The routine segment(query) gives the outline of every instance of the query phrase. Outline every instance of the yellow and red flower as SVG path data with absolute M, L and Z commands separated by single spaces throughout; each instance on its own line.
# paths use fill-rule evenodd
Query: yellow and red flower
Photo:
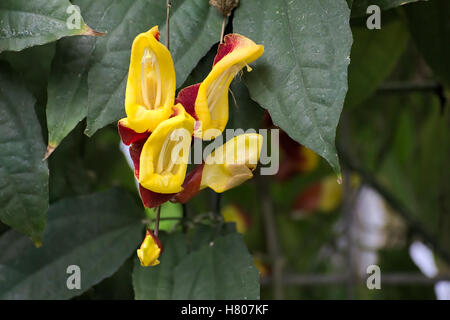
M 159 41 L 160 35 L 157 25 L 147 32 L 139 34 L 135 39 L 132 46 L 125 100 L 125 108 L 129 127 L 138 133 L 153 131 L 161 122 L 169 118 L 172 112 L 175 96 L 176 82 L 174 65 L 169 50 Z
M 149 266 L 157 266 L 160 262 L 158 259 L 162 253 L 163 250 L 162 245 L 158 237 L 155 236 L 151 230 L 147 229 L 145 237 L 140 247 L 137 251 L 137 255 L 140 261 L 141 265 L 146 267 Z
M 247 70 L 251 72 L 251 68 L 247 65 L 259 58 L 264 53 L 264 46 L 255 44 L 252 40 L 238 34 L 227 34 L 224 39 L 224 43 L 220 44 L 218 50 L 217 54 L 214 60 L 212 70 L 202 83 L 193 85 L 181 90 L 177 97 L 176 101 L 182 103 L 188 112 L 202 124 L 196 127 L 195 136 L 206 140 L 210 140 L 220 134 L 224 129 L 228 121 L 228 92 L 230 84 L 234 77 L 240 72 L 243 67 L 247 66 Z
M 245 66 L 259 57 L 264 51 L 263 46 L 259 45 L 243 36 L 236 34 L 226 35 L 224 44 L 220 44 L 211 72 L 202 83 L 181 90 L 175 102 L 175 92 L 176 84 L 174 66 L 170 53 L 164 45 L 160 43 L 158 27 L 156 26 L 146 32 L 139 35 L 133 41 L 125 101 L 126 118 L 119 120 L 118 129 L 124 144 L 131 145 L 130 152 L 135 168 L 135 175 L 138 180 L 141 197 L 146 207 L 155 207 L 169 200 L 182 191 L 188 180 L 193 185 L 195 170 L 185 179 L 190 146 L 193 135 L 210 139 L 216 135 L 206 137 L 202 132 L 208 129 L 215 129 L 222 133 L 228 120 L 228 88 L 235 75 Z M 217 166 L 211 166 L 206 163 L 203 167 L 199 188 L 209 186 L 218 192 L 222 192 L 244 181 L 252 176 L 250 168 L 238 165 L 229 165 L 219 170 Z
M 261 56 L 264 48 L 243 36 L 236 34 L 226 35 L 224 43 L 219 45 L 218 52 L 211 71 L 202 83 L 186 88 L 180 92 L 175 101 L 176 82 L 174 66 L 170 52 L 159 40 L 161 34 L 156 26 L 146 32 L 139 34 L 133 41 L 125 99 L 125 109 L 127 117 L 118 121 L 118 130 L 124 144 L 131 146 L 129 150 L 134 166 L 135 176 L 139 183 L 139 190 L 144 206 L 151 208 L 156 207 L 169 200 L 184 202 L 189 200 L 201 189 L 209 187 L 218 192 L 223 192 L 251 178 L 258 161 L 262 143 L 262 136 L 255 134 L 238 136 L 212 152 L 204 162 L 186 176 L 187 165 L 193 135 L 203 139 L 211 139 L 222 133 L 228 121 L 228 91 L 231 81 L 244 66 L 250 71 L 248 64 Z M 158 264 L 162 248 L 160 240 L 148 229 L 146 236 L 137 254 L 143 266 L 154 266 Z M 213 133 L 208 129 L 215 129 Z
M 221 193 L 239 185 L 253 177 L 253 171 L 256 167 L 259 160 L 263 139 L 261 135 L 254 133 L 244 134 L 235 137 L 216 149 L 206 158 L 204 163 L 198 166 L 189 173 L 183 185 L 184 189 L 173 198 L 173 200 L 184 204 L 201 190 L 208 187 L 212 189 L 217 193 Z

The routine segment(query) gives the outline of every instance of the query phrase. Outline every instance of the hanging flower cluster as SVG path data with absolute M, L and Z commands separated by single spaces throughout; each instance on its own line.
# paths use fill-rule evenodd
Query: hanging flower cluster
M 219 193 L 226 191 L 251 178 L 258 162 L 262 144 L 262 136 L 258 134 L 244 134 L 235 137 L 216 149 L 200 164 L 186 176 L 190 148 L 193 137 L 205 140 L 210 140 L 220 135 L 228 122 L 228 91 L 231 82 L 244 66 L 250 71 L 248 64 L 260 57 L 265 50 L 262 46 L 239 34 L 229 34 L 225 36 L 224 43 L 220 44 L 211 71 L 202 83 L 183 88 L 175 99 L 176 83 L 174 65 L 169 50 L 159 41 L 160 37 L 157 25 L 146 32 L 138 35 L 133 41 L 125 101 L 125 109 L 127 117 L 118 121 L 118 129 L 123 143 L 130 146 L 129 152 L 134 164 L 134 170 L 143 204 L 149 208 L 154 208 L 167 201 L 186 203 L 202 189 L 208 187 Z M 156 265 L 162 248 L 159 241 L 150 231 L 137 253 L 143 266 Z

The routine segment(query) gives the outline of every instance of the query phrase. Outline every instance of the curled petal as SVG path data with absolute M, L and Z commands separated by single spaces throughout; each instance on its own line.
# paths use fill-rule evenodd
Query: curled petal
M 140 157 L 142 150 L 142 149 L 146 141 L 145 140 L 141 140 L 139 141 L 134 143 L 130 146 L 129 150 L 130 156 L 132 160 L 134 165 L 134 169 L 135 177 L 139 180 Z
M 154 235 L 152 231 L 147 229 L 145 238 L 137 252 L 141 265 L 146 267 L 149 266 L 157 266 L 160 262 L 158 259 L 162 252 L 162 245 L 159 239 Z
M 166 202 L 172 198 L 174 194 L 163 194 L 154 192 L 144 188 L 140 183 L 139 185 L 139 192 L 143 203 L 145 207 L 149 208 L 153 208 L 158 206 Z M 146 141 L 143 140 L 133 143 L 129 149 L 130 156 L 134 164 L 134 169 L 135 177 L 139 180 L 140 156 L 145 142 Z
M 203 170 L 200 189 L 208 187 L 219 193 L 223 192 L 241 184 L 247 180 L 253 177 L 252 171 L 256 168 L 261 150 L 263 139 L 261 135 L 254 133 L 240 135 L 233 138 L 223 145 L 217 148 L 206 158 Z
M 181 103 L 185 109 L 187 113 L 188 113 L 196 120 L 198 120 L 197 116 L 195 113 L 195 102 L 198 94 L 198 90 L 200 86 L 200 82 L 199 84 L 192 85 L 182 89 L 178 94 L 177 98 L 176 99 L 176 103 Z
M 160 123 L 147 140 L 142 149 L 139 162 L 139 182 L 144 188 L 154 192 L 167 194 L 174 193 L 181 191 L 186 172 L 189 153 L 195 121 L 190 115 L 185 112 L 181 104 L 174 106 L 177 110 L 177 115 Z
M 147 139 L 150 134 L 149 132 L 138 133 L 129 127 L 128 118 L 124 118 L 118 121 L 118 128 L 119 134 L 122 140 L 125 145 L 129 145 L 138 141 Z
M 146 32 L 139 34 L 135 39 L 132 46 L 125 101 L 125 107 L 130 128 L 139 133 L 149 131 L 153 131 L 159 123 L 169 118 L 174 101 L 176 83 L 174 66 L 170 53 L 166 47 L 159 42 L 159 34 L 158 27 L 156 26 Z
M 195 113 L 202 125 L 202 131 L 196 131 L 195 136 L 208 140 L 213 138 L 223 131 L 228 121 L 228 91 L 230 83 L 236 75 L 243 67 L 247 65 L 247 70 L 251 70 L 248 64 L 257 59 L 264 53 L 264 46 L 255 44 L 252 40 L 238 34 L 229 34 L 225 36 L 224 43 L 219 46 L 212 70 L 207 77 L 201 84 L 198 89 L 198 93 L 195 103 Z M 215 129 L 215 133 L 208 132 L 209 129 Z

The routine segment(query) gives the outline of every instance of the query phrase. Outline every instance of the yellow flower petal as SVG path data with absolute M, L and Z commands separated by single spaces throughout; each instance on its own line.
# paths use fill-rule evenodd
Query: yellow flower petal
M 144 145 L 140 157 L 140 162 L 139 182 L 145 188 L 154 192 L 167 194 L 181 191 L 186 172 L 189 153 L 195 121 L 189 114 L 187 114 L 181 104 L 177 104 L 174 108 L 177 115 L 160 123 L 152 133 Z
M 256 168 L 261 150 L 263 138 L 260 134 L 253 133 L 240 135 L 233 138 L 223 145 L 215 149 L 205 160 L 200 189 L 208 187 L 219 193 L 223 192 L 241 184 L 247 180 L 253 177 L 252 171 Z
M 139 133 L 147 131 L 153 131 L 159 123 L 169 118 L 171 113 L 171 109 L 174 104 L 176 83 L 174 66 L 170 53 L 166 47 L 159 42 L 159 34 L 158 27 L 156 26 L 147 32 L 139 34 L 135 39 L 132 46 L 131 56 L 125 100 L 125 107 L 130 128 Z
M 246 64 L 249 70 L 248 64 L 257 59 L 264 53 L 264 46 L 255 44 L 252 40 L 238 34 L 228 34 L 225 38 L 225 42 L 219 46 L 218 52 L 212 70 L 204 81 L 200 85 L 195 103 L 195 112 L 202 125 L 201 132 L 196 130 L 195 136 L 207 140 L 212 139 L 224 130 L 228 120 L 228 90 L 231 82 L 236 75 Z M 215 129 L 216 133 L 206 132 L 210 129 Z
M 140 249 L 137 250 L 137 254 L 140 260 L 142 266 L 157 266 L 160 262 L 158 259 L 161 253 L 161 245 L 158 238 L 156 238 L 150 230 L 148 230 L 145 238 L 141 245 Z

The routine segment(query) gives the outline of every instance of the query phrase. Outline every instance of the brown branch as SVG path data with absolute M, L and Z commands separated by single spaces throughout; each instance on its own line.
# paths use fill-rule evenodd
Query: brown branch
M 282 281 L 284 285 L 296 285 L 300 286 L 311 285 L 333 285 L 346 283 L 347 279 L 346 274 L 290 274 L 283 276 Z M 429 278 L 422 274 L 418 273 L 381 273 L 381 281 L 382 285 L 395 285 L 402 284 L 406 285 L 408 284 L 412 285 L 421 284 L 426 285 L 433 284 L 440 281 L 450 281 L 450 274 L 442 274 Z M 261 285 L 272 285 L 274 282 L 274 278 L 270 276 L 262 277 L 260 281 Z
M 439 83 L 433 82 L 388 82 L 383 84 L 378 88 L 377 92 L 382 93 L 412 92 L 421 91 L 427 91 L 436 92 L 441 87 Z
M 266 242 L 267 248 L 272 264 L 274 298 L 278 300 L 283 300 L 283 257 L 280 248 L 276 221 L 274 213 L 273 202 L 267 188 L 267 183 L 263 176 L 257 176 L 255 180 L 254 180 L 257 185 L 261 202 L 261 207 L 263 218 Z

